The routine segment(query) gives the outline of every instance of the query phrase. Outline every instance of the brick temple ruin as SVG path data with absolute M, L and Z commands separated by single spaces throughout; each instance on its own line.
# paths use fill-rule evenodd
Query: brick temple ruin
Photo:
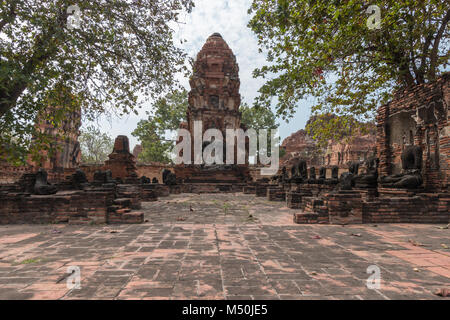
M 297 158 L 291 166 L 282 168 L 279 173 L 269 181 L 262 181 L 245 190 L 260 196 L 265 196 L 270 200 L 285 201 L 289 208 L 300 209 L 294 216 L 294 222 L 299 223 L 330 223 L 334 224 L 391 222 L 446 223 L 450 222 L 448 181 L 450 164 L 450 145 L 448 115 L 450 100 L 450 74 L 446 73 L 434 83 L 419 85 L 397 93 L 391 102 L 380 107 L 377 114 L 376 157 L 368 158 L 364 162 L 349 158 L 346 172 L 342 172 L 342 163 L 338 156 L 338 163 L 329 168 L 325 166 L 318 168 L 308 164 L 305 159 Z
M 221 131 L 224 138 L 223 145 L 226 146 L 226 129 L 246 129 L 241 123 L 241 113 L 239 109 L 241 102 L 239 73 L 239 69 L 235 56 L 232 51 L 219 33 L 215 33 L 209 37 L 198 55 L 193 67 L 194 72 L 190 80 L 189 104 L 186 117 L 187 121 L 182 123 L 180 127 L 188 130 L 193 140 L 191 154 L 194 155 L 195 136 L 194 131 L 194 121 L 200 121 L 202 125 L 202 137 L 207 129 L 217 129 Z M 236 165 L 237 149 L 235 144 L 234 156 L 235 154 L 234 165 L 216 165 L 210 166 L 193 164 L 188 166 L 184 164 L 175 166 L 174 171 L 178 179 L 184 182 L 183 191 L 192 192 L 203 191 L 237 191 L 241 190 L 249 178 L 248 153 L 245 165 Z M 211 141 L 203 141 L 203 148 L 208 145 Z M 225 160 L 226 151 L 224 146 L 223 155 Z
M 83 166 L 85 170 L 68 168 L 64 169 L 65 179 L 58 179 L 59 175 L 55 175 L 51 184 L 49 181 L 47 172 L 43 167 L 24 174 L 16 183 L 0 185 L 0 200 L 2 204 L 0 211 L 0 224 L 23 223 L 61 223 L 65 222 L 77 224 L 130 223 L 142 223 L 145 215 L 140 210 L 142 201 L 157 201 L 158 196 L 168 196 L 169 188 L 163 184 L 151 183 L 150 179 L 145 177 L 137 178 L 134 156 L 129 152 L 129 142 L 127 136 L 118 136 L 115 141 L 114 148 L 104 166 Z
M 103 165 L 80 165 L 77 151 L 78 113 L 68 118 L 65 139 L 54 140 L 62 147 L 55 157 L 23 167 L 14 167 L 0 162 L 0 224 L 17 223 L 142 223 L 145 215 L 140 210 L 142 201 L 155 201 L 172 193 L 240 192 L 266 198 L 270 201 L 283 201 L 292 209 L 295 223 L 317 223 L 332 224 L 402 222 L 429 223 L 450 223 L 449 209 L 450 195 L 448 189 L 450 161 L 450 145 L 448 115 L 450 100 L 450 74 L 446 73 L 434 83 L 419 85 L 397 93 L 392 101 L 378 109 L 375 134 L 361 136 L 349 143 L 332 142 L 325 153 L 318 152 L 313 140 L 302 130 L 288 137 L 282 145 L 287 155 L 283 158 L 279 172 L 273 177 L 260 176 L 258 166 L 246 164 L 240 165 L 169 165 L 157 163 L 144 164 L 136 163 L 136 156 L 143 150 L 138 145 L 131 154 L 128 137 L 117 136 L 113 150 Z M 190 83 L 189 104 L 186 121 L 180 126 L 193 134 L 193 121 L 203 121 L 203 131 L 213 127 L 223 132 L 228 128 L 244 128 L 241 123 L 238 64 L 234 55 L 220 34 L 216 33 L 209 37 L 197 57 Z M 50 124 L 40 124 L 49 134 L 53 132 Z

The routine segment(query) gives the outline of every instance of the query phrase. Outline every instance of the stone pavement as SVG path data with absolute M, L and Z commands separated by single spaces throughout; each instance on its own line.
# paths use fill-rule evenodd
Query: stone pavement
M 293 210 L 286 208 L 282 202 L 269 202 L 265 199 L 243 194 L 181 194 L 163 198 L 157 202 L 143 203 L 146 222 L 140 225 L 95 226 L 57 225 L 16 225 L 0 226 L 0 299 L 442 299 L 432 293 L 437 289 L 450 287 L 450 230 L 441 225 L 398 224 L 341 226 L 331 225 L 297 225 L 292 222 Z M 81 289 L 68 289 L 64 277 L 69 266 L 78 266 L 81 271 Z M 381 278 L 380 289 L 367 289 L 366 282 L 368 277 L 367 268 L 372 265 L 379 267 Z

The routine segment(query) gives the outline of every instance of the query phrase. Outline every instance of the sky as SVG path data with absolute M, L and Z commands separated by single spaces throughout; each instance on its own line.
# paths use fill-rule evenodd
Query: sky
M 250 18 L 247 12 L 250 7 L 251 0 L 195 0 L 195 7 L 191 13 L 180 16 L 181 23 L 174 26 L 175 34 L 175 43 L 180 43 L 180 39 L 188 40 L 181 46 L 187 53 L 189 57 L 195 58 L 208 37 L 215 32 L 220 33 L 236 56 L 240 70 L 239 74 L 241 83 L 240 93 L 244 101 L 251 105 L 254 99 L 258 94 L 258 89 L 263 85 L 263 79 L 254 79 L 252 75 L 253 70 L 266 64 L 265 55 L 258 52 L 257 38 L 247 26 Z M 101 130 L 108 133 L 114 138 L 119 135 L 125 135 L 129 137 L 131 151 L 138 142 L 131 134 L 136 127 L 139 120 L 146 118 L 145 111 L 151 111 L 151 103 L 140 109 L 139 115 L 130 115 L 120 118 L 116 117 L 109 120 L 101 119 L 97 122 Z M 307 120 L 309 119 L 312 101 L 303 101 L 298 105 L 296 115 L 288 122 L 278 119 L 280 136 L 282 140 L 305 126 Z M 177 78 L 185 88 L 189 90 L 188 80 L 181 75 Z

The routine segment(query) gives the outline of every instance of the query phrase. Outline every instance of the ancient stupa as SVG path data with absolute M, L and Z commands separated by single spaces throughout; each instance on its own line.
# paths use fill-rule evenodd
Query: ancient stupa
M 194 155 L 194 121 L 201 121 L 203 134 L 207 129 L 215 128 L 221 131 L 224 139 L 224 146 L 226 142 L 226 129 L 246 129 L 241 123 L 241 113 L 239 109 L 241 101 L 240 92 L 239 68 L 234 54 L 223 38 L 219 33 L 214 33 L 209 37 L 196 58 L 193 68 L 193 73 L 189 81 L 191 89 L 189 93 L 189 104 L 186 117 L 187 121 L 182 123 L 180 127 L 188 130 L 193 138 L 192 145 L 192 155 Z M 232 182 L 243 181 L 244 176 L 242 172 L 247 170 L 246 165 L 237 166 L 226 166 L 210 168 L 202 166 L 202 170 L 196 165 L 183 167 L 191 167 L 195 172 L 185 173 L 189 170 L 177 170 L 177 177 L 183 177 L 185 181 L 198 182 L 221 182 L 228 181 Z M 226 151 L 224 149 L 224 158 Z

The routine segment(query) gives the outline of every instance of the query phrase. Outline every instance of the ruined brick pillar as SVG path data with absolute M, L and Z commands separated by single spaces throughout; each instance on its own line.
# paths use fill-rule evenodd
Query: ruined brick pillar
M 80 134 L 81 118 L 81 107 L 63 107 L 55 105 L 49 105 L 38 117 L 36 124 L 37 131 L 46 134 L 49 138 L 51 151 L 50 153 L 43 151 L 40 152 L 41 158 L 37 161 L 33 161 L 30 156 L 27 163 L 35 168 L 43 168 L 50 172 L 64 172 L 65 169 L 73 169 L 79 166 L 81 159 L 81 151 L 78 139 Z M 64 120 L 56 125 L 52 119 L 56 115 Z
M 389 128 L 386 123 L 389 113 L 389 104 L 381 106 L 378 110 L 377 119 L 377 131 L 376 135 L 377 139 L 377 156 L 379 159 L 379 176 L 382 176 L 391 174 L 390 166 L 391 152 L 389 145 Z
M 105 161 L 105 170 L 111 170 L 113 178 L 119 178 L 124 179 L 136 173 L 136 167 L 134 155 L 130 153 L 129 141 L 127 136 L 119 135 L 115 140 L 114 147 L 112 153 L 108 156 L 109 160 Z

